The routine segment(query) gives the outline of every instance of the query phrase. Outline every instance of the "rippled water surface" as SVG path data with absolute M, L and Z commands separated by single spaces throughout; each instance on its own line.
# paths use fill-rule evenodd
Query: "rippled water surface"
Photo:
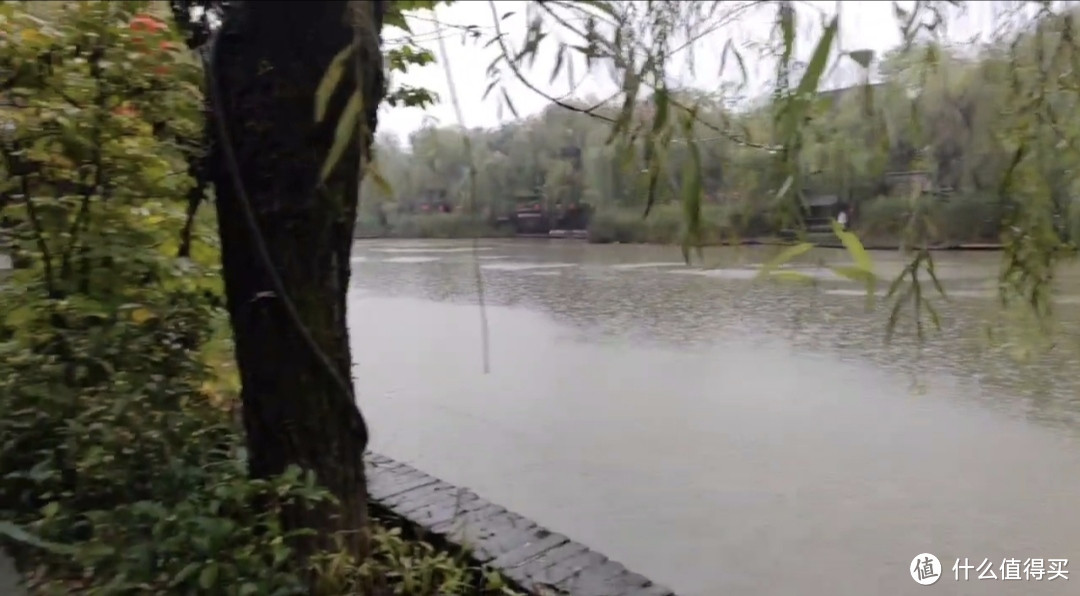
M 468 242 L 366 242 L 356 243 L 350 312 L 359 399 L 372 428 L 374 449 L 413 464 L 558 530 L 689 596 L 744 595 L 898 595 L 926 591 L 942 594 L 1080 594 L 1080 576 L 1066 582 L 954 581 L 951 566 L 958 557 L 999 565 L 1005 557 L 1071 558 L 1080 570 L 1080 348 L 1080 271 L 1062 271 L 1057 308 L 1063 324 L 1051 350 L 1018 360 L 1035 343 L 1013 325 L 987 339 L 991 327 L 1008 321 L 993 301 L 998 254 L 941 254 L 937 265 L 951 300 L 936 302 L 944 328 L 917 342 L 909 316 L 889 344 L 884 341 L 888 308 L 881 297 L 868 312 L 865 289 L 838 278 L 825 265 L 847 260 L 841 251 L 814 252 L 795 267 L 817 283 L 811 285 L 754 280 L 770 249 L 718 249 L 705 253 L 705 267 L 685 267 L 677 249 L 643 246 L 598 246 L 569 241 L 484 241 L 475 253 Z M 908 574 L 910 559 L 921 552 L 935 553 L 945 564 L 945 577 L 932 587 L 919 587 Z M 490 342 L 490 374 L 484 374 L 477 274 L 482 280 Z M 904 265 L 893 253 L 874 253 L 879 273 L 892 276 Z

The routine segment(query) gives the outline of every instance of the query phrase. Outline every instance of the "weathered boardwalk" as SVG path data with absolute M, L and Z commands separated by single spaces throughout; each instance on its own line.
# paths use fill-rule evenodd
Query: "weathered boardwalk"
M 499 570 L 521 588 L 535 594 L 565 594 L 577 596 L 675 596 L 671 590 L 627 569 L 622 565 L 562 535 L 548 531 L 529 520 L 483 499 L 471 491 L 448 484 L 407 465 L 377 454 L 369 454 L 367 458 L 368 486 L 371 500 L 418 527 L 422 531 L 469 551 L 477 562 Z
M 15 567 L 14 561 L 0 548 L 0 595 L 7 596 L 20 596 L 26 593 L 21 584 L 21 578 Z

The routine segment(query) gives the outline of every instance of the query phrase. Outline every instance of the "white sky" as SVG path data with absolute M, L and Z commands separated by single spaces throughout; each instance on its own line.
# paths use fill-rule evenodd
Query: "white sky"
M 500 53 L 496 45 L 482 47 L 493 35 L 493 19 L 488 1 L 461 1 L 438 9 L 437 17 L 444 25 L 444 39 L 450 67 L 465 122 L 458 123 L 447 89 L 445 68 L 437 39 L 438 25 L 431 20 L 414 19 L 409 23 L 422 46 L 432 51 L 440 63 L 410 70 L 406 75 L 395 74 L 396 81 L 430 89 L 440 94 L 440 104 L 427 109 L 385 107 L 380 120 L 380 132 L 394 132 L 404 141 L 409 133 L 421 127 L 429 117 L 439 125 L 463 124 L 468 127 L 497 127 L 500 123 L 498 106 L 499 86 L 485 100 L 481 98 L 488 85 L 487 66 Z M 902 40 L 890 1 L 847 1 L 837 2 L 803 2 L 798 5 L 799 44 L 796 58 L 807 60 L 820 27 L 821 13 L 832 15 L 840 8 L 840 50 L 872 49 L 879 53 L 896 46 Z M 712 91 L 720 89 L 720 53 L 728 38 L 741 48 L 749 41 L 768 42 L 776 7 L 768 6 L 748 11 L 734 24 L 706 37 L 694 46 L 695 75 L 691 75 L 685 66 L 687 51 L 674 60 L 684 63 L 679 83 Z M 995 16 L 1007 2 L 968 2 L 964 14 L 951 18 L 948 38 L 953 41 L 968 40 L 979 34 L 985 38 L 994 26 Z M 546 50 L 526 72 L 535 86 L 556 97 L 566 94 L 570 86 L 565 73 L 549 84 L 557 43 L 545 41 Z M 541 111 L 549 101 L 517 82 L 507 70 L 502 83 L 521 117 Z M 498 15 L 513 11 L 517 14 L 500 24 L 512 45 L 520 49 L 526 28 L 526 1 L 495 1 Z M 586 80 L 574 95 L 604 97 L 617 89 L 606 72 L 595 72 L 586 77 L 583 61 L 575 64 L 577 76 Z M 853 61 L 841 60 L 820 87 L 830 88 L 857 83 L 861 79 L 861 70 Z M 753 57 L 751 50 L 742 51 L 753 87 L 759 90 L 771 79 L 771 65 Z M 462 41 L 460 34 L 445 25 L 475 25 L 484 32 L 480 41 Z M 724 77 L 729 80 L 740 75 L 735 60 L 727 59 Z M 400 30 L 388 29 L 383 35 L 387 41 L 399 36 Z M 513 118 L 509 110 L 504 110 L 502 121 Z M 431 13 L 422 13 L 422 19 L 433 19 Z

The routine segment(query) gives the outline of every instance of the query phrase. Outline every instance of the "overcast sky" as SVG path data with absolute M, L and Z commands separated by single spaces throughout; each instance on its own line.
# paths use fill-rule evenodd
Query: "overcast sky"
M 466 127 L 494 127 L 500 125 L 497 91 L 482 99 L 489 82 L 486 67 L 499 53 L 497 46 L 481 47 L 493 35 L 491 7 L 486 1 L 464 1 L 439 8 L 437 15 L 426 13 L 410 21 L 414 36 L 440 60 L 438 64 L 413 69 L 406 75 L 395 74 L 396 81 L 429 88 L 440 94 L 440 103 L 426 111 L 414 108 L 385 108 L 380 120 L 380 132 L 394 132 L 403 139 L 429 119 L 440 125 L 459 124 L 448 91 L 445 67 L 437 38 L 440 20 L 449 65 Z M 821 26 L 821 14 L 832 15 L 840 8 L 839 50 L 872 49 L 879 53 L 896 46 L 902 40 L 890 1 L 847 1 L 839 2 L 803 2 L 798 5 L 799 44 L 796 56 L 802 60 L 808 59 Z M 704 38 L 694 46 L 694 75 L 687 68 L 689 52 L 682 52 L 674 60 L 678 83 L 711 91 L 718 90 L 723 80 L 741 79 L 737 64 L 730 58 L 721 77 L 721 51 L 728 38 L 741 48 L 752 41 L 768 42 L 775 6 L 744 11 L 736 22 Z M 953 41 L 969 40 L 978 35 L 988 35 L 1004 2 L 968 2 L 964 14 L 953 15 L 947 36 Z M 545 42 L 548 48 L 526 72 L 535 86 L 556 97 L 566 94 L 570 86 L 565 74 L 549 84 L 556 44 Z M 549 101 L 515 80 L 508 71 L 501 79 L 516 109 L 523 116 L 541 111 Z M 499 1 L 494 3 L 499 16 L 511 11 L 517 14 L 499 24 L 511 43 L 520 49 L 526 28 L 525 1 Z M 577 64 L 577 74 L 586 81 L 578 86 L 575 95 L 604 97 L 616 89 L 609 74 L 600 71 L 585 76 L 583 63 Z M 861 77 L 861 69 L 850 60 L 839 60 L 821 88 L 830 88 L 857 83 Z M 771 78 L 771 64 L 755 59 L 751 50 L 743 50 L 751 82 L 760 92 Z M 454 26 L 476 25 L 484 33 L 480 42 L 462 40 Z M 400 36 L 401 31 L 389 28 L 384 35 L 388 41 Z M 508 110 L 503 110 L 502 122 L 514 117 Z M 722 5 L 737 6 L 740 2 L 726 2 Z

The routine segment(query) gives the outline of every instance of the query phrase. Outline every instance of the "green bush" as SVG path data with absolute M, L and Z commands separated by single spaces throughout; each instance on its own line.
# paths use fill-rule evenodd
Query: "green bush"
M 506 234 L 498 230 L 487 221 L 481 218 L 467 214 L 459 213 L 435 213 L 431 214 L 397 214 L 389 218 L 390 228 L 390 234 L 395 237 L 408 238 L 437 238 L 442 239 L 501 236 Z
M 685 218 L 681 206 L 672 204 L 654 207 L 647 216 L 643 216 L 644 209 L 613 208 L 597 210 L 589 225 L 589 241 L 596 243 L 635 243 L 680 244 L 685 234 Z M 763 213 L 737 206 L 705 205 L 702 210 L 703 243 L 714 244 L 738 238 L 758 237 L 775 233 L 774 226 Z
M 1000 200 L 994 195 L 956 194 L 940 199 L 937 217 L 939 231 L 942 241 L 967 243 L 996 242 L 1000 241 L 1001 227 L 1004 215 Z
M 212 219 L 205 214 L 195 225 L 190 258 L 176 258 L 191 181 L 183 148 L 202 130 L 196 63 L 180 54 L 146 57 L 127 25 L 148 2 L 66 2 L 32 18 L 22 3 L 0 3 L 6 35 L 0 37 L 0 63 L 17 65 L 10 82 L 28 107 L 10 116 L 15 129 L 1 146 L 0 184 L 25 191 L 0 204 L 5 227 L 0 253 L 11 254 L 16 267 L 0 280 L 0 547 L 14 555 L 32 593 L 105 595 L 118 593 L 262 595 L 324 594 L 400 592 L 405 584 L 416 594 L 482 594 L 504 589 L 461 560 L 375 531 L 374 554 L 361 565 L 340 553 L 325 553 L 309 561 L 293 556 L 292 537 L 314 529 L 284 530 L 281 510 L 331 498 L 308 473 L 292 467 L 278 478 L 252 479 L 248 474 L 241 430 L 231 414 L 237 399 L 231 344 L 220 306 L 221 283 Z
M 356 236 L 374 236 L 400 238 L 444 239 L 486 237 L 500 237 L 512 235 L 513 231 L 505 228 L 497 228 L 486 219 L 462 213 L 394 214 L 388 216 L 385 227 L 373 214 L 365 213 L 357 221 Z
M 970 194 L 955 194 L 945 196 L 928 195 L 914 199 L 907 197 L 878 197 L 861 203 L 858 207 L 855 226 L 865 240 L 876 242 L 899 243 L 905 234 L 917 204 L 923 216 L 930 243 L 946 244 L 992 242 L 999 241 L 1003 213 L 996 197 Z
M 864 242 L 868 241 L 879 242 L 898 242 L 903 235 L 905 229 L 911 217 L 913 209 L 911 199 L 906 197 L 877 197 L 863 202 L 858 205 L 854 225 Z

